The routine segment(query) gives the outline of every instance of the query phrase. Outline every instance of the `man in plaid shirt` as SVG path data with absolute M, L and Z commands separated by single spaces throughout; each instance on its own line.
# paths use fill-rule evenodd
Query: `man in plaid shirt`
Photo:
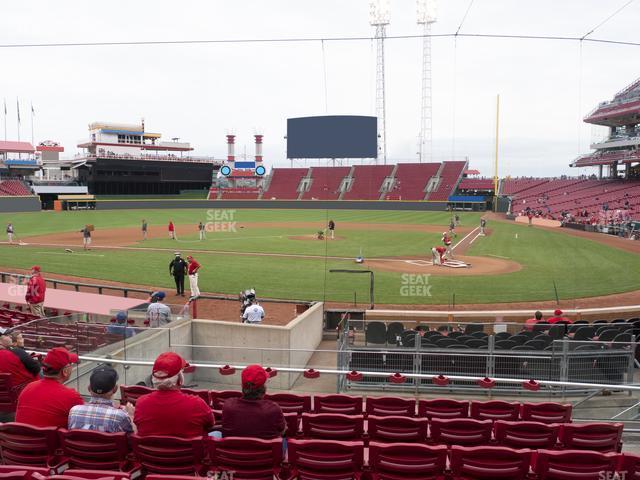
M 106 365 L 101 365 L 92 372 L 89 388 L 92 396 L 90 401 L 83 405 L 77 405 L 70 410 L 68 421 L 68 429 L 75 429 L 90 430 L 110 433 L 123 432 L 129 433 L 134 431 L 132 419 L 134 408 L 129 402 L 123 409 L 115 408 L 111 399 L 117 390 L 118 373 L 111 367 Z

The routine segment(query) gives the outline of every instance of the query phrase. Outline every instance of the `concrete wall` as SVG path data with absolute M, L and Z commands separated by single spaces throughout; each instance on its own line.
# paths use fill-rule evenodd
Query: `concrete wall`
M 39 196 L 0 196 L 0 213 L 25 212 L 36 212 L 41 210 L 41 204 Z
M 156 200 L 98 200 L 95 208 L 99 210 L 122 209 L 164 209 L 189 208 L 217 209 L 230 208 L 239 209 L 244 208 L 261 209 L 307 209 L 330 210 L 374 210 L 397 211 L 411 210 L 420 211 L 444 211 L 447 206 L 447 202 L 423 202 L 385 201 L 299 201 L 277 200 L 219 200 L 215 201 L 203 200 L 167 200 L 160 199 Z
M 259 363 L 266 367 L 297 367 L 304 368 L 322 339 L 323 303 L 317 303 L 286 326 L 258 325 L 250 325 L 217 321 L 197 320 L 192 321 L 193 344 L 207 346 L 202 348 L 193 347 L 193 363 L 229 364 L 238 366 Z M 222 376 L 217 369 L 207 369 L 201 368 L 196 371 L 196 380 L 200 380 L 228 385 L 232 388 L 238 388 L 240 384 L 240 374 Z M 290 389 L 300 375 L 280 373 L 269 381 L 270 387 L 276 389 Z M 304 350 L 299 352 L 291 352 L 290 348 Z

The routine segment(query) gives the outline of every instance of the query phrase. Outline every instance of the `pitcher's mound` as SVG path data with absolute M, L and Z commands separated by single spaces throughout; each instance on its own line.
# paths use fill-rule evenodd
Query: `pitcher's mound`
M 312 241 L 324 241 L 325 239 L 329 241 L 343 240 L 345 238 L 341 236 L 335 236 L 332 240 L 332 238 L 326 236 L 322 239 L 318 239 L 317 235 L 306 235 L 290 236 L 286 237 L 293 240 Z

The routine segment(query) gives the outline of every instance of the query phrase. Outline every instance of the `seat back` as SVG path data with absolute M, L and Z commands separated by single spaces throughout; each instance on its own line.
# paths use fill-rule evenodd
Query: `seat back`
M 366 402 L 366 415 L 387 416 L 406 416 L 411 417 L 415 416 L 415 409 L 416 403 L 415 399 L 409 399 L 397 397 L 367 397 Z
M 623 427 L 623 423 L 588 423 L 586 424 L 567 424 L 562 426 L 559 435 L 559 440 L 565 448 L 576 450 L 590 450 L 604 452 L 621 452 Z
M 467 418 L 469 415 L 469 401 L 460 401 L 449 399 L 434 399 L 432 400 L 420 400 L 418 404 L 418 417 L 435 418 L 445 418 L 449 419 L 454 418 Z
M 201 472 L 204 453 L 203 437 L 182 438 L 167 436 L 140 436 L 135 434 L 130 437 L 132 447 L 136 457 L 146 473 L 177 474 L 197 474 Z
M 532 452 L 526 449 L 518 450 L 502 447 L 485 446 L 477 447 L 469 447 L 453 446 L 451 450 L 451 463 L 450 467 L 454 478 L 475 479 L 500 479 L 517 480 L 527 478 L 531 461 Z
M 524 403 L 522 406 L 521 415 L 521 419 L 525 421 L 533 421 L 545 423 L 571 423 L 572 405 L 570 404 L 564 404 L 549 402 L 544 402 L 542 403 Z
M 364 446 L 363 442 L 344 442 L 321 440 L 289 440 L 288 445 L 288 457 L 291 467 L 292 479 L 297 477 L 319 480 L 341 480 L 355 478 L 359 478 L 363 466 Z
M 286 393 L 277 393 L 275 394 L 266 394 L 264 398 L 272 401 L 278 404 L 284 413 L 295 413 L 299 415 L 311 412 L 311 395 L 301 395 Z
M 507 421 L 499 420 L 494 423 L 494 434 L 496 441 L 499 445 L 514 448 L 528 448 L 532 449 L 549 448 L 556 446 L 560 424 L 546 424 L 538 422 L 518 421 Z
M 308 414 L 306 413 L 302 415 L 302 434 L 304 439 L 318 439 L 348 441 L 354 441 L 361 440 L 364 429 L 364 420 L 362 415 L 322 414 Z M 371 420 L 368 424 L 371 425 Z
M 242 392 L 235 390 L 225 390 L 221 391 L 210 391 L 210 395 L 211 405 L 212 409 L 217 410 L 222 410 L 223 405 L 225 400 L 229 398 L 237 398 L 242 397 Z
M 75 479 L 84 480 L 128 480 L 132 477 L 127 473 L 115 471 L 92 470 L 82 469 L 71 469 L 63 471 L 65 472 L 61 475 L 56 475 L 47 477 L 47 480 L 53 479 L 58 480 L 77 480 Z
M 619 462 L 619 472 L 626 472 L 625 475 L 627 479 L 631 479 L 636 480 L 640 477 L 640 455 L 638 454 L 624 453 L 621 458 Z
M 375 478 L 404 478 L 414 480 L 428 480 L 442 477 L 446 466 L 447 447 L 443 445 L 435 446 L 412 443 L 399 443 L 389 444 L 373 442 L 369 444 L 369 464 Z
M 549 450 L 539 450 L 534 467 L 534 471 L 538 476 L 538 480 L 598 480 L 603 478 L 603 472 L 610 472 L 612 478 L 616 468 L 617 460 L 617 455 L 613 453 L 604 453 L 588 451 L 574 450 L 555 451 Z
M 46 467 L 50 465 L 54 458 L 59 445 L 58 435 L 55 427 L 36 427 L 24 424 L 11 422 L 13 423 L 8 423 L 0 424 L 0 453 L 2 458 L 2 462 L 7 465 L 24 465 Z
M 479 420 L 503 420 L 514 421 L 519 419 L 521 405 L 516 402 L 509 402 L 497 400 L 493 400 L 491 401 L 472 401 L 470 407 L 470 417 Z
M 431 428 L 431 432 L 430 436 L 432 441 L 437 444 L 471 446 L 484 445 L 488 444 L 491 438 L 492 422 L 488 420 L 462 419 L 445 419 L 433 418 L 430 424 Z
M 5 413 L 16 412 L 16 405 L 17 401 L 16 396 L 12 387 L 12 383 L 11 374 L 7 373 L 0 373 L 0 412 Z
M 222 475 L 223 472 L 233 472 L 233 478 L 244 479 L 258 479 L 271 480 L 277 477 L 283 458 L 282 439 L 267 440 L 238 437 L 228 437 L 220 439 L 214 439 L 209 437 L 206 441 L 212 468 L 209 473 Z
M 337 394 L 331 394 L 327 395 L 314 395 L 313 400 L 313 413 L 334 413 L 348 415 L 358 415 L 362 414 L 363 408 L 363 401 L 362 397 Z
M 134 405 L 139 397 L 153 392 L 154 389 L 144 386 L 134 385 L 130 386 L 120 385 L 121 404 L 131 403 Z
M 368 422 L 367 431 L 370 440 L 376 442 L 401 442 L 405 443 L 422 442 L 426 442 L 428 437 L 428 428 L 429 420 L 426 418 L 413 418 L 398 416 L 390 416 L 380 417 L 371 415 L 367 417 Z
M 50 469 L 46 467 L 16 466 L 12 465 L 0 465 L 0 479 L 30 480 L 35 478 L 42 479 L 47 477 L 50 473 Z M 35 476 L 34 474 L 39 474 Z
M 126 470 L 130 467 L 127 460 L 127 456 L 129 452 L 128 440 L 125 432 L 112 433 L 84 430 L 72 430 L 60 429 L 58 432 L 62 448 L 65 455 L 69 460 L 71 468 L 103 470 Z
M 207 405 L 211 404 L 210 394 L 208 390 L 204 389 L 200 389 L 180 388 L 181 392 L 187 394 L 197 396 L 203 400 L 204 400 Z

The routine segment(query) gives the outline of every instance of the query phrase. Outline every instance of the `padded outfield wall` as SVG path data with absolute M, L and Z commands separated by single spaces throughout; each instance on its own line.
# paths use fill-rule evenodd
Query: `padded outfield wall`
M 0 196 L 0 213 L 29 212 L 36 212 L 42 209 L 40 198 L 37 196 Z
M 244 208 L 257 209 L 307 209 L 330 210 L 385 210 L 392 211 L 396 210 L 419 211 L 444 211 L 447 207 L 447 202 L 409 201 L 347 201 L 341 200 L 335 201 L 272 200 L 178 200 L 149 199 L 145 200 L 96 200 L 96 209 L 101 210 L 124 209 L 163 209 L 168 210 L 181 208 L 230 209 L 240 209 Z

